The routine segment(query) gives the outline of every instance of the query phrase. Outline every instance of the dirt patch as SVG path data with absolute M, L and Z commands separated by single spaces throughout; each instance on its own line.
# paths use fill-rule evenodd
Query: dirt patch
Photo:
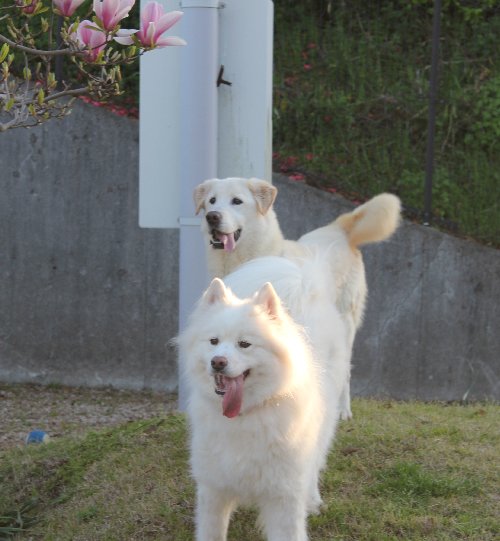
M 52 438 L 70 435 L 79 435 L 90 429 L 97 429 L 121 424 L 128 421 L 151 418 L 177 409 L 177 396 L 172 394 L 144 391 L 128 391 L 109 388 L 96 389 L 19 384 L 12 385 L 0 384 L 0 450 L 23 445 L 29 432 L 38 429 L 43 430 Z

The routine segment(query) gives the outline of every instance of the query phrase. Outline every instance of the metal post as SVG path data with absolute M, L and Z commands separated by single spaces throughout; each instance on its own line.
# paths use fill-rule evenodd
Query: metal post
M 193 191 L 196 186 L 203 181 L 217 176 L 217 88 L 216 84 L 218 72 L 218 0 L 183 0 L 180 7 L 184 13 L 182 30 L 184 39 L 189 43 L 181 52 L 180 97 L 181 120 L 180 139 L 180 213 L 179 224 L 180 228 L 179 293 L 179 326 L 181 330 L 185 327 L 189 315 L 207 284 L 208 277 L 205 262 L 205 251 L 199 229 L 200 221 L 194 214 Z M 179 383 L 179 409 L 186 409 L 186 388 L 181 376 Z
M 429 97 L 428 132 L 426 155 L 425 181 L 424 196 L 424 225 L 429 225 L 431 220 L 432 204 L 432 187 L 434 167 L 434 150 L 435 128 L 436 109 L 438 78 L 439 47 L 440 33 L 441 0 L 434 0 L 433 24 L 432 37 L 432 51 L 430 76 Z

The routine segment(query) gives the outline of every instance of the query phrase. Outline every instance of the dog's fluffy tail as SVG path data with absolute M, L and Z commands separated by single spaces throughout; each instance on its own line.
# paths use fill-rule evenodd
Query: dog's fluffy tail
M 343 214 L 337 218 L 335 223 L 341 227 L 345 232 L 351 247 L 357 247 L 364 244 L 382 241 L 390 237 L 394 232 L 398 226 L 400 219 L 401 204 L 398 197 L 389 193 L 384 193 L 374 197 L 351 212 Z

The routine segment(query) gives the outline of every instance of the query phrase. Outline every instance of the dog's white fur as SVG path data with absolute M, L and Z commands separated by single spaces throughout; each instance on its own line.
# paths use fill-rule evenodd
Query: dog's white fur
M 297 241 L 284 240 L 273 206 L 278 190 L 269 183 L 258 179 L 227 178 L 207 180 L 195 188 L 194 195 L 196 214 L 204 209 L 206 218 L 209 212 L 220 213 L 218 231 L 228 236 L 241 229 L 241 234 L 230 250 L 213 248 L 210 242 L 213 237 L 212 228 L 206 220 L 202 220 L 202 231 L 206 241 L 208 269 L 212 277 L 224 277 L 245 262 L 259 257 L 273 255 L 286 257 L 300 265 L 318 253 L 325 252 L 331 256 L 325 261 L 330 273 L 330 280 L 323 293 L 335 302 L 347 326 L 350 348 L 352 349 L 356 331 L 361 324 L 366 301 L 367 289 L 363 259 L 359 247 L 364 244 L 382 241 L 390 237 L 397 228 L 400 217 L 400 201 L 396 196 L 386 193 L 378 195 L 351 212 L 343 214 L 329 224 L 304 235 Z M 352 417 L 350 406 L 350 374 L 349 370 L 342 395 L 340 413 L 342 419 Z M 290 297 L 285 297 L 286 303 L 290 302 Z
M 316 512 L 321 502 L 318 487 L 318 478 L 336 428 L 342 372 L 348 369 L 349 348 L 347 331 L 335 305 L 325 300 L 323 293 L 324 282 L 328 277 L 319 264 L 298 265 L 281 257 L 267 257 L 251 261 L 227 277 L 228 289 L 220 279 L 214 279 L 195 310 L 186 329 L 179 338 L 180 368 L 188 385 L 188 411 L 191 427 L 191 458 L 192 472 L 197 484 L 196 539 L 200 541 L 225 541 L 231 512 L 240 504 L 257 506 L 261 525 L 269 541 L 307 541 L 306 520 L 308 512 Z M 250 371 L 243 383 L 242 407 L 228 417 L 223 415 L 223 399 L 214 392 L 214 371 L 211 361 L 222 357 L 228 361 L 223 373 L 232 378 Z M 295 303 L 285 311 L 273 287 L 268 283 L 264 284 L 253 297 L 241 300 L 230 290 L 249 290 L 249 276 L 257 283 L 268 275 L 281 292 Z M 321 351 L 312 347 L 304 330 L 288 314 L 295 313 L 308 328 L 329 336 L 320 337 L 308 331 L 313 340 L 329 347 Z
M 211 242 L 212 236 L 211 227 L 206 220 L 202 220 L 202 231 L 206 239 L 208 268 L 211 277 L 223 277 L 243 263 L 254 258 L 269 255 L 283 255 L 294 252 L 295 242 L 285 240 L 280 229 L 276 215 L 272 207 L 277 194 L 277 189 L 268 182 L 256 179 L 229 178 L 208 180 L 197 186 L 194 191 L 195 210 L 197 215 L 204 208 L 205 218 L 209 212 L 220 212 L 222 219 L 219 228 L 220 232 L 231 234 L 241 228 L 243 230 L 234 250 L 213 250 Z M 234 200 L 240 200 L 241 204 L 233 204 Z

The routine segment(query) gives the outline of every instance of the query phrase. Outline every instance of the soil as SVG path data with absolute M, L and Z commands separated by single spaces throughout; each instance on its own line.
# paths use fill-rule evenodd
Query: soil
M 80 435 L 91 429 L 98 429 L 118 425 L 132 420 L 147 419 L 175 410 L 177 406 L 177 396 L 173 394 L 145 391 L 134 391 L 105 388 L 96 389 L 67 387 L 58 385 L 6 384 L 0 383 L 0 452 L 13 447 L 25 445 L 27 435 L 33 430 L 42 430 L 48 434 L 51 439 L 69 435 Z

